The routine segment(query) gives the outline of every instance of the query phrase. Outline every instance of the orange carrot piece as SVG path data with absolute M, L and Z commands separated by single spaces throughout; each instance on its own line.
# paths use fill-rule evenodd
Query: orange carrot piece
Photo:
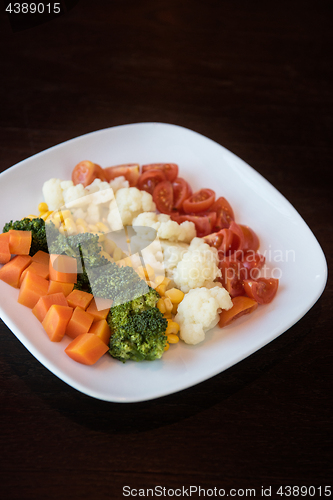
M 37 318 L 42 323 L 48 311 L 53 304 L 63 305 L 64 306 L 68 306 L 68 302 L 67 302 L 66 298 L 62 292 L 49 295 L 45 295 L 40 298 L 32 310 L 32 312 Z
M 0 236 L 0 264 L 5 264 L 9 262 L 11 258 L 11 253 L 9 247 L 9 233 L 7 232 L 5 233 L 1 233 Z
M 48 281 L 40 276 L 30 271 L 29 270 L 26 274 L 21 286 L 19 293 L 18 300 L 19 303 L 28 307 L 32 309 L 37 303 L 40 298 L 41 297 L 47 294 L 48 286 Z
M 13 230 L 13 229 L 8 231 L 9 235 L 9 248 L 11 254 L 22 255 L 29 255 L 31 244 L 32 239 L 32 235 L 31 231 Z
M 90 328 L 89 333 L 93 333 L 99 337 L 104 343 L 108 345 L 111 335 L 111 331 L 109 326 L 106 320 L 104 319 L 101 320 L 93 323 Z
M 43 251 L 39 250 L 32 256 L 32 261 L 34 262 L 38 262 L 45 265 L 49 266 L 49 262 L 50 256 L 49 254 Z
M 35 262 L 33 261 L 22 273 L 20 277 L 19 285 L 20 287 L 22 283 L 25 275 L 28 271 L 33 272 L 37 274 L 45 279 L 49 279 L 49 267 L 43 263 Z
M 222 310 L 220 314 L 219 325 L 220 329 L 228 325 L 242 315 L 251 313 L 258 308 L 258 303 L 252 299 L 246 296 L 237 296 L 232 299 L 233 307 L 228 310 Z
M 66 331 L 66 335 L 74 339 L 79 335 L 83 333 L 87 333 L 89 330 L 93 321 L 93 317 L 88 313 L 81 308 L 80 307 L 76 307 L 73 312 L 73 314 L 68 324 Z
M 65 334 L 66 328 L 70 319 L 72 315 L 73 310 L 71 307 L 57 304 L 53 304 L 49 309 L 42 323 L 43 326 L 51 341 L 56 342 L 61 341 Z
M 105 309 L 101 310 L 98 310 L 96 304 L 95 299 L 93 299 L 86 311 L 93 316 L 94 320 L 94 322 L 97 321 L 99 321 L 103 319 L 106 319 L 108 314 L 110 310 L 110 308 Z
M 88 365 L 92 365 L 98 361 L 109 349 L 107 345 L 96 335 L 91 333 L 84 333 L 75 338 L 65 349 L 66 354 L 74 360 L 82 364 Z
M 31 262 L 31 256 L 22 256 L 18 255 L 13 258 L 0 269 L 0 279 L 4 281 L 15 288 L 19 288 L 19 282 L 21 274 L 25 268 L 29 266 Z
M 49 276 L 51 280 L 69 283 L 76 283 L 77 279 L 77 262 L 75 258 L 65 255 L 61 255 L 51 254 L 49 264 Z
M 74 287 L 74 283 L 64 283 L 56 281 L 51 280 L 50 279 L 49 284 L 48 294 L 58 293 L 59 292 L 63 292 L 66 298 L 69 294 L 73 289 Z
M 86 310 L 93 298 L 93 295 L 89 293 L 76 289 L 74 289 L 67 297 L 68 304 L 73 308 L 78 307 L 82 308 L 82 309 Z

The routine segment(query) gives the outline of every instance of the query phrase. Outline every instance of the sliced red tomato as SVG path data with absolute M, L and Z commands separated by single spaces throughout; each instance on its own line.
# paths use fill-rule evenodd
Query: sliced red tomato
M 202 212 L 210 210 L 212 205 L 214 204 L 215 198 L 215 191 L 207 188 L 199 190 L 183 201 L 183 208 L 184 212 L 189 213 L 195 213 Z
M 196 228 L 197 236 L 202 237 L 209 235 L 212 231 L 213 226 L 217 215 L 213 212 L 208 212 L 200 216 L 199 214 L 171 215 L 172 220 L 174 220 L 180 224 L 186 221 L 190 221 L 194 223 Z
M 242 265 L 241 272 L 241 276 L 243 280 L 252 279 L 258 279 L 260 269 L 262 268 L 265 262 L 265 256 L 262 255 L 253 251 L 248 251 L 243 254 L 243 257 L 241 261 Z
M 243 249 L 244 251 L 251 250 L 257 251 L 259 247 L 259 239 L 255 232 L 249 227 L 244 225 L 237 225 L 240 227 L 243 233 L 244 237 L 244 242 Z
M 155 203 L 158 211 L 162 213 L 168 214 L 172 214 L 173 208 L 173 188 L 171 182 L 167 181 L 162 181 L 157 184 L 153 192 L 153 200 Z
M 181 210 L 183 205 L 184 200 L 186 200 L 192 193 L 192 191 L 189 184 L 182 178 L 178 177 L 172 183 L 173 187 L 174 207 L 177 210 Z
M 234 213 L 228 201 L 223 197 L 219 197 L 212 206 L 211 210 L 217 212 L 217 217 L 215 229 L 217 231 L 224 228 L 228 228 L 232 220 L 234 220 Z
M 243 315 L 251 313 L 258 308 L 258 303 L 252 299 L 248 297 L 244 296 L 237 296 L 232 299 L 233 305 L 232 309 L 226 310 L 222 310 L 220 314 L 219 327 L 221 328 L 230 324 L 230 323 Z
M 138 180 L 137 184 L 137 188 L 141 190 L 145 190 L 151 194 L 153 194 L 154 190 L 158 183 L 162 182 L 166 180 L 167 180 L 165 175 L 163 171 L 162 170 L 154 169 L 156 170 L 152 169 L 141 174 Z
M 140 174 L 140 168 L 139 164 L 132 163 L 128 164 L 125 164 L 104 168 L 104 172 L 107 182 L 109 182 L 115 178 L 120 176 L 124 176 L 129 183 L 130 187 L 135 187 L 139 178 Z
M 241 274 L 241 269 L 242 267 L 241 262 L 236 259 L 226 257 L 219 262 L 219 267 L 221 270 L 222 276 L 219 280 L 223 286 L 227 290 L 231 297 L 235 297 L 241 295 L 245 295 L 243 284 L 243 280 Z
M 276 295 L 279 283 L 279 279 L 269 278 L 259 278 L 256 280 L 244 280 L 244 288 L 247 295 L 258 303 L 261 304 L 267 304 L 271 302 Z
M 154 170 L 159 169 L 161 169 L 164 173 L 167 179 L 171 182 L 172 182 L 177 178 L 178 174 L 178 165 L 173 163 L 154 163 L 150 164 L 147 164 L 142 166 L 142 173 L 146 172 L 146 171 L 154 169 Z
M 89 185 L 97 178 L 101 179 L 102 181 L 106 180 L 105 176 L 104 171 L 99 165 L 87 160 L 82 161 L 75 166 L 72 172 L 72 180 L 74 185 L 81 184 L 85 187 Z

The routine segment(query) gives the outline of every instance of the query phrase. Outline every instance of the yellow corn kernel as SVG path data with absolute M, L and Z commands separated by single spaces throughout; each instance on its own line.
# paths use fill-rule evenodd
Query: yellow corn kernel
M 165 292 L 166 297 L 168 297 L 171 301 L 174 304 L 178 304 L 183 300 L 185 293 L 180 290 L 176 288 L 171 288 Z
M 109 228 L 105 224 L 101 222 L 97 222 L 96 225 L 99 231 L 103 233 L 105 233 L 109 232 Z
M 70 210 L 59 210 L 53 213 L 53 219 L 58 220 L 61 222 L 64 222 L 65 219 L 71 217 L 71 213 Z
M 78 234 L 79 233 L 86 233 L 87 231 L 86 227 L 83 226 L 79 224 L 76 224 Z
M 179 337 L 177 335 L 173 334 L 168 334 L 167 337 L 167 342 L 171 344 L 174 344 L 179 342 Z
M 123 251 L 118 247 L 116 247 L 113 253 L 113 258 L 116 262 L 123 258 Z
M 39 212 L 42 213 L 49 211 L 48 205 L 44 202 L 40 202 L 42 203 L 39 203 L 38 208 Z
M 156 285 L 164 284 L 167 287 L 169 284 L 171 280 L 171 279 L 161 275 L 157 276 L 155 278 Z
M 165 348 L 164 347 L 164 351 L 167 351 L 169 349 L 170 345 L 167 341 Z
M 173 305 L 170 299 L 168 298 L 164 298 L 164 303 L 166 308 L 166 312 L 171 313 L 173 306 Z
M 60 234 L 65 235 L 65 229 L 63 225 L 60 225 L 59 229 L 58 227 Z
M 70 234 L 76 234 L 77 232 L 76 224 L 75 223 L 73 219 L 68 217 L 68 218 L 65 219 L 64 224 L 65 231 L 66 231 Z
M 147 280 L 154 280 L 155 274 L 154 270 L 148 263 L 145 267 L 141 266 L 139 266 L 136 270 L 139 275 L 143 278 Z
M 92 224 L 88 224 L 89 231 L 94 233 L 98 233 L 99 231 L 96 225 Z
M 156 283 L 153 281 L 147 281 L 147 283 L 150 287 L 155 289 L 156 287 Z
M 77 218 L 75 221 L 76 224 L 84 227 L 87 229 L 87 224 L 85 220 L 81 218 Z
M 173 304 L 173 306 L 172 311 L 171 311 L 173 315 L 176 315 L 178 311 L 178 304 Z
M 165 333 L 166 335 L 173 334 L 178 334 L 180 328 L 179 324 L 174 321 L 170 320 L 168 320 L 168 325 Z
M 163 283 L 161 284 L 156 287 L 156 291 L 162 296 L 164 296 L 165 295 L 166 287 Z
M 116 247 L 116 244 L 111 240 L 107 238 L 105 238 L 105 240 L 103 242 L 103 246 L 104 250 L 110 254 L 111 255 L 113 255 L 113 253 Z
M 165 319 L 172 319 L 172 315 L 171 312 L 165 312 L 163 315 Z
M 157 305 L 156 303 L 158 309 L 159 309 L 162 314 L 164 314 L 166 312 L 166 308 L 165 306 L 164 301 L 161 297 L 159 300 L 158 298 Z
M 99 233 L 101 232 L 97 233 L 99 237 L 98 240 L 99 242 L 103 242 L 105 240 L 105 236 L 104 233 Z
M 41 218 L 45 221 L 51 216 L 53 212 L 51 211 L 47 211 L 45 212 L 41 214 L 40 213 L 40 218 Z
M 103 249 L 100 253 L 100 255 L 104 257 L 106 259 L 111 262 L 114 262 L 113 258 L 106 252 Z

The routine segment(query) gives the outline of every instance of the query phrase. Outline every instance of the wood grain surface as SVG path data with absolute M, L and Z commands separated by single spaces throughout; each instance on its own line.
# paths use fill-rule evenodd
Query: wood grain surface
M 155 121 L 177 124 L 204 134 L 235 153 L 258 171 L 292 203 L 310 227 L 324 251 L 330 268 L 332 257 L 332 160 L 333 156 L 332 29 L 333 2 L 329 1 L 268 1 L 168 0 L 81 0 L 62 15 L 33 28 L 13 31 L 2 2 L 0 20 L 1 60 L 0 171 L 32 155 L 73 137 L 103 128 L 128 123 Z M 159 485 L 167 490 L 193 486 L 222 490 L 256 488 L 256 497 L 261 496 L 261 487 L 272 487 L 272 498 L 284 498 L 276 493 L 278 486 L 330 486 L 332 479 L 332 284 L 330 277 L 324 293 L 308 314 L 276 340 L 238 364 L 207 381 L 185 391 L 149 402 L 130 404 L 107 403 L 85 396 L 66 385 L 36 361 L 1 321 L 0 328 L 0 497 L 5 500 L 104 499 L 125 498 L 123 487 L 152 488 Z

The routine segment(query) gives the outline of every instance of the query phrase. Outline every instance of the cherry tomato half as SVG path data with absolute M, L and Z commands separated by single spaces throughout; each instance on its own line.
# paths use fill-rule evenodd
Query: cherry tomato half
M 153 200 L 155 203 L 158 211 L 162 213 L 168 214 L 172 214 L 173 208 L 173 188 L 171 182 L 167 181 L 162 181 L 157 184 L 153 192 Z
M 109 182 L 115 178 L 120 176 L 124 176 L 126 180 L 128 180 L 130 187 L 135 187 L 139 178 L 140 173 L 140 169 L 139 164 L 133 164 L 125 164 L 104 168 L 104 172 L 107 182 Z
M 219 327 L 221 328 L 229 324 L 244 314 L 248 314 L 252 312 L 258 308 L 258 303 L 248 297 L 244 296 L 240 296 L 232 298 L 233 306 L 230 310 L 222 310 L 220 314 Z
M 137 188 L 141 190 L 144 190 L 151 194 L 153 194 L 154 190 L 158 183 L 162 182 L 167 180 L 165 175 L 163 171 L 162 170 L 154 169 L 156 170 L 152 169 L 141 174 L 138 180 L 137 184 Z
M 97 178 L 101 179 L 102 181 L 106 180 L 103 169 L 98 165 L 90 161 L 86 160 L 82 161 L 75 166 L 72 172 L 72 180 L 74 185 L 81 184 L 85 187 L 89 185 Z
M 142 173 L 146 172 L 146 171 L 154 169 L 154 170 L 159 169 L 161 169 L 164 173 L 167 179 L 171 182 L 172 182 L 177 178 L 178 174 L 178 165 L 173 163 L 154 163 L 150 164 L 147 164 L 142 166 Z
M 239 224 L 238 226 L 240 227 L 243 233 L 244 237 L 244 242 L 243 249 L 244 251 L 251 250 L 257 251 L 259 247 L 259 239 L 255 232 L 249 227 L 244 225 Z
M 228 228 L 232 220 L 234 220 L 234 213 L 228 201 L 223 197 L 219 197 L 212 206 L 211 210 L 217 212 L 217 217 L 215 230 L 218 231 L 224 228 Z
M 219 268 L 221 269 L 222 277 L 218 279 L 226 289 L 232 298 L 241 295 L 245 295 L 245 294 L 241 272 L 242 267 L 241 262 L 236 259 L 230 258 L 225 258 L 219 261 Z
M 241 271 L 241 276 L 243 280 L 254 279 L 258 279 L 260 269 L 262 268 L 265 262 L 265 256 L 261 254 L 257 253 L 253 251 L 246 251 L 243 255 L 241 262 L 242 266 Z
M 201 215 L 197 214 L 171 215 L 172 220 L 175 220 L 179 224 L 186 221 L 194 222 L 196 228 L 197 236 L 202 237 L 209 235 L 212 231 L 216 218 L 216 214 L 213 212 L 208 212 Z
M 184 212 L 188 213 L 192 213 L 203 212 L 211 209 L 211 207 L 214 203 L 215 199 L 215 192 L 210 189 L 201 189 L 193 194 L 188 198 L 184 200 L 183 204 L 183 208 Z
M 256 280 L 244 280 L 244 288 L 247 295 L 254 300 L 260 304 L 267 304 L 271 302 L 275 296 L 278 288 L 279 280 L 272 278 L 259 278 Z
M 178 177 L 172 183 L 173 187 L 174 207 L 177 210 L 181 210 L 183 206 L 183 202 L 192 194 L 192 191 L 188 183 L 182 178 Z

